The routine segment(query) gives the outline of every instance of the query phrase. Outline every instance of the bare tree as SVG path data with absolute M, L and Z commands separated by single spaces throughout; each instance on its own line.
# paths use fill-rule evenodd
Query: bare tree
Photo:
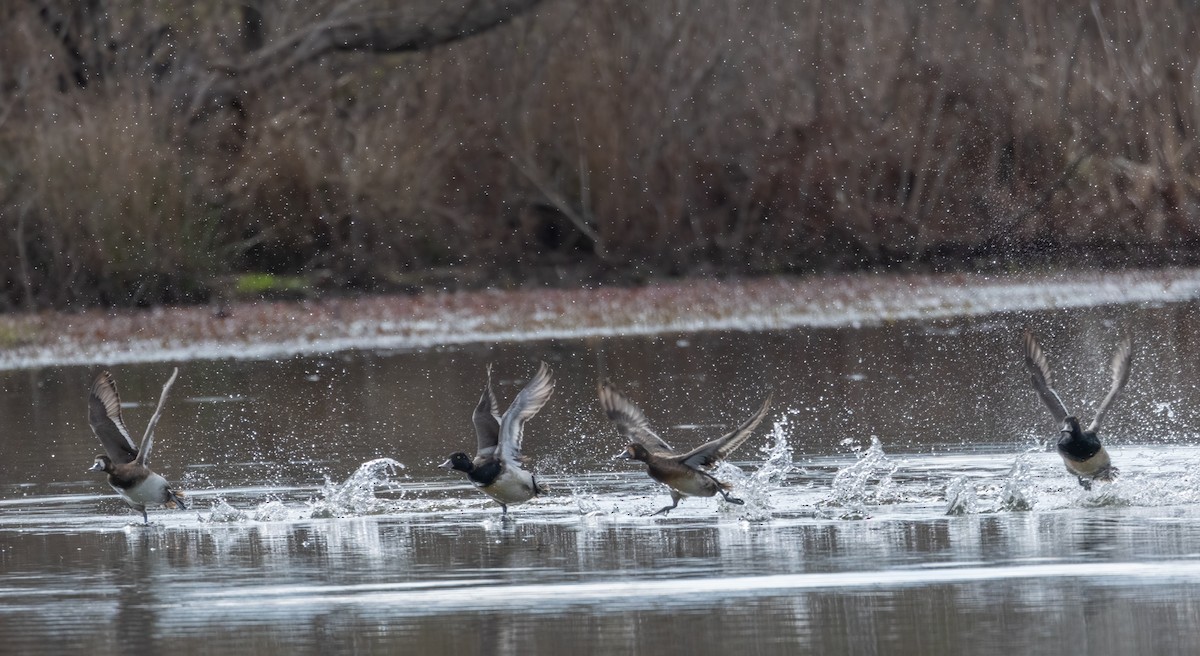
M 67 75 L 60 86 L 86 88 L 103 79 L 114 66 L 155 73 L 155 79 L 167 73 L 197 82 L 191 105 L 194 113 L 215 102 L 222 105 L 246 87 L 261 90 L 334 52 L 385 54 L 428 50 L 494 29 L 536 9 L 545 0 L 465 0 L 434 2 L 401 2 L 393 0 L 346 0 L 277 5 L 269 0 L 247 0 L 237 3 L 239 48 L 233 53 L 204 52 L 201 56 L 176 57 L 174 43 L 185 30 L 167 23 L 156 23 L 128 5 L 107 0 L 28 0 L 44 27 L 53 35 L 67 64 Z M 272 26 L 274 15 L 288 14 L 297 25 Z M 112 28 L 115 22 L 124 26 L 120 33 Z M 194 51 L 199 44 L 189 43 L 189 50 Z

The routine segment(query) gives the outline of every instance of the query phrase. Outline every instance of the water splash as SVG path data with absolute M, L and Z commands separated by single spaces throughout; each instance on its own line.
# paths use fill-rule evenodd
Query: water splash
M 391 477 L 396 475 L 397 470 L 406 468 L 403 464 L 390 458 L 380 458 L 363 463 L 344 483 L 334 484 L 327 476 L 325 485 L 320 489 L 321 499 L 309 502 L 312 518 L 329 518 L 381 514 L 396 511 L 398 507 L 394 500 L 384 500 L 376 497 L 376 487 L 386 486 L 403 494 L 403 489 L 392 485 Z
M 282 501 L 274 499 L 260 504 L 254 511 L 252 516 L 255 521 L 263 522 L 286 521 L 290 516 L 289 511 Z
M 604 510 L 599 496 L 595 494 L 581 492 L 572 490 L 572 498 L 576 505 L 577 510 L 580 516 L 586 519 L 594 518 L 608 513 L 608 511 Z
M 958 515 L 973 514 L 978 511 L 978 495 L 976 487 L 967 476 L 959 476 L 952 480 L 947 486 L 945 494 L 947 501 L 946 515 Z
M 832 481 L 831 492 L 824 505 L 840 507 L 847 509 L 840 516 L 844 519 L 860 519 L 868 517 L 866 506 L 894 502 L 897 498 L 897 486 L 893 476 L 899 469 L 899 465 L 888 458 L 884 452 L 880 440 L 875 436 L 871 436 L 871 445 L 860 454 L 856 462 L 839 470 Z
M 1037 450 L 1031 449 L 1018 455 L 1003 482 L 1000 489 L 998 505 L 999 510 L 1014 511 L 1028 511 L 1034 508 L 1034 485 L 1029 463 L 1029 456 Z
M 199 517 L 202 522 L 223 523 L 230 523 L 243 521 L 248 518 L 248 514 L 244 511 L 234 507 L 227 502 L 224 498 L 219 497 L 214 500 L 208 515 Z
M 769 442 L 758 449 L 764 461 L 754 472 L 748 475 L 738 468 L 728 463 L 722 463 L 714 472 L 715 477 L 734 484 L 733 496 L 744 500 L 744 505 L 720 504 L 721 513 L 734 515 L 739 519 L 749 521 L 765 521 L 772 517 L 771 493 L 781 486 L 793 469 L 793 450 L 788 440 L 790 421 L 786 415 L 772 426 Z

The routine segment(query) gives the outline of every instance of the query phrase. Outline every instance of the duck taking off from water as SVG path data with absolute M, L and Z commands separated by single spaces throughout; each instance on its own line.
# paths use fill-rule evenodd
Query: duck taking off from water
M 618 431 L 628 442 L 628 446 L 617 458 L 644 462 L 651 478 L 669 487 L 673 503 L 660 509 L 653 514 L 665 514 L 674 509 L 685 495 L 710 497 L 720 493 L 727 503 L 742 505 L 744 501 L 730 495 L 731 484 L 720 481 L 709 472 L 749 438 L 752 432 L 767 414 L 772 398 L 770 393 L 756 413 L 732 431 L 687 453 L 678 454 L 651 429 L 648 421 L 640 409 L 630 401 L 607 379 L 600 383 L 598 391 L 601 406 Z
M 142 513 L 144 522 L 148 525 L 147 505 L 188 508 L 183 492 L 173 490 L 163 477 L 151 471 L 148 466 L 154 435 L 154 429 L 161 415 L 168 393 L 178 374 L 177 367 L 162 389 L 158 405 L 147 426 L 140 447 L 136 447 L 121 416 L 120 402 L 115 383 L 108 371 L 101 372 L 94 381 L 89 394 L 89 424 L 105 450 L 105 454 L 98 455 L 89 471 L 106 473 L 109 484 L 132 508 Z
M 1090 491 L 1093 480 L 1110 481 L 1119 473 L 1097 435 L 1101 421 L 1125 385 L 1129 377 L 1132 354 L 1132 341 L 1127 335 L 1119 344 L 1111 363 L 1112 383 L 1109 391 L 1100 404 L 1092 421 L 1086 430 L 1082 429 L 1078 418 L 1070 413 L 1053 387 L 1052 375 L 1046 357 L 1032 332 L 1026 328 L 1023 338 L 1025 364 L 1030 372 L 1033 387 L 1061 427 L 1061 436 L 1057 442 L 1057 449 L 1068 471 L 1077 476 L 1081 486 Z
M 471 483 L 500 504 L 505 516 L 509 504 L 523 503 L 543 492 L 535 477 L 521 467 L 522 458 L 523 425 L 543 407 L 554 391 L 552 372 L 545 362 L 541 362 L 537 372 L 516 397 L 505 413 L 501 417 L 491 383 L 491 364 L 487 368 L 487 384 L 472 416 L 477 439 L 477 451 L 473 460 L 464 452 L 453 453 L 441 467 L 460 471 L 466 474 Z

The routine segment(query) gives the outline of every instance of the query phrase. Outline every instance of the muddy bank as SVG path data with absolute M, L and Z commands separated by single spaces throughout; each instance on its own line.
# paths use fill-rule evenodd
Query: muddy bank
M 995 275 L 848 275 L 725 281 L 697 280 L 633 288 L 490 291 L 287 302 L 250 302 L 224 308 L 196 307 L 0 316 L 0 370 L 71 364 L 104 364 L 201 359 L 265 359 L 357 349 L 420 348 L 444 344 L 723 330 L 765 330 L 807 326 L 842 326 L 911 319 L 932 319 L 1003 312 L 1128 303 L 1161 303 L 1185 301 L 1200 297 L 1200 268 L 1109 273 Z

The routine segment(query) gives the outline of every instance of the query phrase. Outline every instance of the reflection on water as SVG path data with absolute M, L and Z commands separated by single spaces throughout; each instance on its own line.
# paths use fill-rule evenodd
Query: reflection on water
M 1165 653 L 1189 651 L 1200 617 L 1192 592 L 1200 581 L 1196 367 L 1200 361 L 1191 305 L 1113 308 L 1059 314 L 852 329 L 672 336 L 304 358 L 275 362 L 186 362 L 158 432 L 154 466 L 193 494 L 191 512 L 152 511 L 149 528 L 86 470 L 98 445 L 87 429 L 85 393 L 92 371 L 73 368 L 1 373 L 5 458 L 0 463 L 0 629 L 13 653 L 95 652 L 414 653 L 512 654 L 517 652 L 735 650 L 744 653 Z M 667 517 L 649 517 L 669 496 L 636 466 L 609 460 L 621 445 L 594 403 L 595 379 L 609 373 L 635 393 L 667 440 L 690 445 L 724 432 L 771 387 L 778 409 L 719 476 L 734 483 L 746 506 L 689 497 Z M 472 439 L 470 416 L 489 360 L 501 371 L 529 371 L 539 357 L 552 362 L 558 382 L 555 398 L 526 428 L 525 451 L 552 491 L 502 518 L 497 505 L 435 465 Z M 1129 392 L 1113 410 L 1105 427 L 1122 479 L 1084 492 L 1044 444 L 1056 429 L 1024 380 L 1015 340 L 1023 323 L 1034 323 L 1059 367 L 1062 392 L 1088 412 L 1105 392 L 1107 360 L 1119 326 L 1136 334 L 1138 347 Z M 137 425 L 154 407 L 161 366 L 119 370 L 128 420 Z M 497 379 L 500 396 L 511 396 L 525 380 Z

